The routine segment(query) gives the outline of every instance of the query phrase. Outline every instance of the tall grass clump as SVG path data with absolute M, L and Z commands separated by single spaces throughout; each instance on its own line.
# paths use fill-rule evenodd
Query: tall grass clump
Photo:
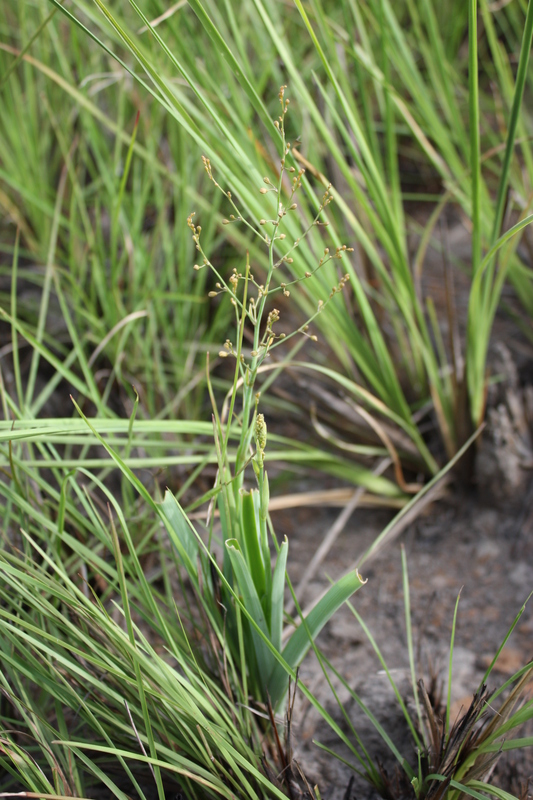
M 334 613 L 364 584 L 357 569 L 336 580 L 304 615 L 287 577 L 289 541 L 278 541 L 270 519 L 268 461 L 286 460 L 323 468 L 401 503 L 421 486 L 404 478 L 404 469 L 427 476 L 427 492 L 445 459 L 462 456 L 484 414 L 489 339 L 505 282 L 509 278 L 525 308 L 531 308 L 531 275 L 518 248 L 533 217 L 528 117 L 523 112 L 533 27 L 531 2 L 495 14 L 485 1 L 471 0 L 447 20 L 427 2 L 268 4 L 190 0 L 164 12 L 161 4 L 38 0 L 39 21 L 8 0 L 4 26 L 10 40 L 0 46 L 0 92 L 13 124 L 0 130 L 0 203 L 9 218 L 0 240 L 11 284 L 0 319 L 12 340 L 2 349 L 0 447 L 3 546 L 0 556 L 1 764 L 8 789 L 52 797 L 89 796 L 103 787 L 122 800 L 133 792 L 144 800 L 182 789 L 189 797 L 292 797 L 290 686 L 311 647 L 329 672 L 315 639 Z M 488 695 L 483 682 L 462 720 L 450 721 L 450 702 L 438 709 L 416 679 L 408 636 L 417 719 L 414 723 L 394 686 L 417 750 L 417 764 L 396 748 L 368 709 L 364 709 L 399 762 L 406 797 L 508 796 L 485 782 L 499 752 L 532 743 L 507 736 L 531 716 L 531 701 L 517 709 L 531 666 L 517 674 L 493 718 L 482 720 L 500 693 Z M 294 374 L 335 386 L 367 446 L 324 435 L 357 455 L 363 466 L 267 432 L 267 393 L 272 382 L 289 364 Z M 440 319 L 422 281 L 427 247 L 443 247 L 434 230 L 451 205 L 472 234 L 467 315 L 458 322 L 450 263 L 446 264 L 447 319 Z M 387 798 L 393 790 L 353 729 L 351 741 L 304 685 L 300 689 L 351 749 L 358 770 Z M 191 519 L 182 497 L 207 466 L 213 484 L 193 504 L 209 503 L 204 525 Z M 405 191 L 403 167 L 405 148 L 420 172 L 435 179 L 435 193 Z M 164 492 L 148 470 L 172 466 L 190 469 L 178 492 Z M 395 468 L 394 481 L 368 470 L 369 457 L 387 454 Z M 305 361 L 298 356 L 301 344 L 317 338 L 312 324 L 330 347 Z M 407 201 L 435 203 L 421 228 L 409 219 Z M 210 350 L 228 370 L 200 369 L 203 351 Z M 430 442 L 420 422 L 430 413 L 441 441 Z M 287 118 L 286 78 L 296 98 L 297 114 Z M 291 298 L 299 305 L 293 330 L 284 328 Z M 269 97 L 273 85 L 282 85 L 275 114 Z M 205 412 L 203 385 L 209 396 L 211 421 L 197 421 Z M 497 88 L 491 102 L 483 81 L 487 74 Z M 409 241 L 412 230 L 420 236 L 415 253 Z M 64 404 L 48 416 L 61 390 Z M 287 588 L 297 613 L 287 613 Z M 516 74 L 510 64 L 520 42 Z M 467 18 L 468 48 L 460 22 Z M 286 738 L 277 731 L 285 714 Z
M 217 248 L 217 198 L 202 170 L 197 145 L 177 126 L 168 124 L 168 117 L 160 104 L 142 100 L 126 71 L 78 31 L 66 36 L 70 24 L 47 3 L 23 4 L 6 1 L 0 52 L 0 97 L 6 120 L 0 131 L 0 204 L 4 213 L 0 244 L 5 262 L 0 271 L 8 282 L 16 227 L 20 232 L 18 278 L 18 316 L 38 342 L 51 348 L 64 360 L 69 342 L 69 319 L 86 362 L 95 373 L 99 391 L 129 409 L 136 398 L 130 384 L 135 383 L 141 401 L 138 414 L 148 417 L 177 415 L 198 417 L 205 392 L 203 366 L 204 350 L 221 336 L 228 322 L 210 305 L 201 275 L 192 280 L 189 272 L 178 267 L 192 258 L 193 246 L 174 221 L 185 217 L 191 201 L 201 209 L 211 208 L 211 222 L 204 226 L 205 243 Z M 26 398 L 36 417 L 40 409 L 31 395 L 35 378 L 32 369 Z
M 95 0 L 102 15 L 99 25 L 106 50 L 118 37 L 152 83 L 145 86 L 218 165 L 227 184 L 257 224 L 261 218 L 261 204 L 250 188 L 264 173 L 270 157 L 262 144 L 264 132 L 277 141 L 260 88 L 281 71 L 289 80 L 301 115 L 294 132 L 301 132 L 301 142 L 292 150 L 291 163 L 331 188 L 337 211 L 327 210 L 333 242 L 350 241 L 356 252 L 347 265 L 352 291 L 338 308 L 324 312 L 318 324 L 339 362 L 334 371 L 321 364 L 310 367 L 324 379 L 336 381 L 355 404 L 371 415 L 371 422 L 352 411 L 359 428 L 398 453 L 404 464 L 430 475 L 458 451 L 484 417 L 488 346 L 505 279 L 509 277 L 527 308 L 531 299 L 531 277 L 516 249 L 531 219 L 529 200 L 529 143 L 519 139 L 525 169 L 513 157 L 517 135 L 527 129 L 528 120 L 520 111 L 527 81 L 532 28 L 530 3 L 525 10 L 516 78 L 509 74 L 509 54 L 496 44 L 495 19 L 505 28 L 508 10 L 492 17 L 483 1 L 480 12 L 490 20 L 480 56 L 477 2 L 440 27 L 438 12 L 428 3 L 337 4 L 296 2 L 293 10 L 256 0 L 221 9 L 215 3 L 195 1 L 152 26 L 141 4 L 131 3 L 147 35 L 138 36 L 108 3 Z M 470 285 L 467 317 L 459 319 L 450 262 L 445 283 L 447 310 L 439 320 L 434 299 L 423 295 L 424 260 L 429 244 L 446 248 L 434 235 L 436 223 L 452 205 L 472 235 L 472 256 L 465 268 Z M 402 171 L 404 144 L 419 173 L 436 176 L 437 193 L 406 191 Z M 290 267 L 294 280 L 310 271 L 318 244 L 313 236 Z M 409 217 L 408 200 L 434 202 L 434 211 L 421 229 Z M 486 72 L 496 80 L 501 131 L 491 123 L 494 104 L 477 78 Z M 311 220 L 321 201 L 304 178 L 300 216 Z M 441 443 L 429 449 L 420 431 L 420 417 L 431 412 Z M 264 58 L 251 62 L 244 46 L 244 31 Z M 513 31 L 506 37 L 510 48 L 518 45 L 516 20 L 522 12 L 512 9 Z M 468 58 L 458 30 L 466 15 L 469 34 Z M 313 300 L 305 290 L 298 299 L 307 315 Z M 216 92 L 209 75 L 222 75 L 224 93 Z M 422 236 L 414 253 L 408 237 L 412 230 Z M 180 26 L 196 32 L 185 48 Z M 331 285 L 332 269 L 325 269 L 318 280 Z M 172 85 L 172 73 L 180 74 L 183 90 Z M 89 6 L 79 1 L 74 7 L 85 12 Z
M 109 464 L 94 447 L 94 438 L 72 410 L 67 394 L 72 391 L 86 413 L 98 413 L 93 424 L 120 449 L 129 466 L 139 469 L 162 467 L 161 482 L 182 486 L 203 465 L 217 462 L 209 425 L 200 421 L 206 400 L 204 360 L 207 349 L 213 352 L 227 327 L 231 305 L 207 297 L 214 285 L 208 269 L 195 274 L 188 269 L 195 246 L 179 224 L 193 204 L 203 221 L 202 243 L 225 275 L 249 247 L 261 271 L 267 267 L 267 258 L 244 225 L 224 226 L 220 205 L 224 198 L 202 169 L 201 153 L 213 151 L 175 121 L 168 108 L 132 79 L 121 59 L 128 56 L 115 32 L 113 40 L 118 65 L 91 39 L 99 19 L 87 4 L 83 12 L 87 30 L 72 26 L 57 7 L 39 2 L 39 20 L 24 13 L 24 4 L 6 3 L 6 40 L 0 48 L 1 73 L 0 90 L 11 123 L 0 130 L 0 202 L 7 213 L 1 235 L 3 274 L 2 314 L 11 331 L 4 376 L 10 408 L 2 434 L 7 442 L 11 418 L 25 421 L 19 436 L 39 440 L 41 428 L 48 434 L 38 457 L 44 470 L 54 464 L 58 451 L 51 453 L 48 445 L 58 445 L 65 465 L 108 471 Z M 271 435 L 268 458 L 314 467 L 371 486 L 375 480 L 369 471 L 323 448 Z M 242 185 L 246 201 L 265 199 L 250 189 L 250 174 L 260 183 L 262 177 L 251 170 Z M 401 499 L 391 482 L 380 481 L 374 491 Z M 190 111 L 190 98 L 181 84 L 172 84 L 172 91 Z M 157 57 L 159 44 L 139 34 L 148 44 L 148 57 Z M 278 136 L 266 105 L 262 104 L 264 122 Z M 313 229 L 314 246 L 323 249 L 321 238 Z M 137 23 L 137 13 L 131 8 L 129 23 Z M 198 23 L 189 30 L 194 38 L 201 30 Z M 331 275 L 327 291 L 341 276 Z M 294 214 L 289 222 L 298 236 Z M 217 390 L 220 382 L 215 373 L 212 382 Z M 271 160 L 260 173 L 272 171 Z M 135 425 L 128 419 L 135 412 Z
M 277 248 L 286 238 L 284 219 L 296 210 L 301 174 L 286 165 L 285 118 L 288 106 L 283 87 L 280 93 L 281 114 L 278 121 L 283 147 L 279 180 L 264 179 L 276 213 L 252 230 L 267 248 L 269 268 L 264 283 L 257 282 L 247 259 L 244 273 L 235 270 L 226 281 L 206 255 L 201 238 L 202 229 L 190 215 L 188 222 L 198 254 L 196 270 L 211 269 L 218 279 L 215 291 L 227 295 L 235 312 L 236 334 L 225 341 L 224 356 L 236 359 L 233 384 L 220 415 L 207 377 L 213 400 L 213 432 L 218 462 L 217 481 L 208 496 L 218 508 L 223 559 L 220 567 L 212 550 L 217 537 L 212 515 L 207 537 L 200 536 L 170 491 L 158 503 L 106 438 L 75 400 L 76 411 L 144 505 L 143 518 L 132 523 L 138 504 L 132 492 L 123 490 L 121 503 L 101 479 L 80 465 L 70 470 L 42 427 L 18 417 L 26 429 L 6 431 L 6 479 L 0 485 L 5 502 L 4 546 L 0 559 L 3 587 L 0 614 L 4 695 L 11 723 L 2 740 L 2 767 L 29 791 L 63 795 L 90 793 L 93 786 L 104 784 L 116 797 L 124 797 L 123 780 L 145 797 L 144 781 L 153 781 L 160 799 L 174 780 L 192 796 L 283 796 L 290 777 L 274 714 L 285 710 L 291 680 L 319 632 L 337 610 L 364 582 L 355 569 L 334 583 L 307 614 L 289 622 L 288 635 L 283 636 L 288 541 L 277 542 L 268 516 L 269 486 L 265 463 L 267 431 L 255 380 L 276 347 L 299 337 L 315 339 L 307 323 L 292 332 L 279 332 L 280 312 L 271 305 L 276 295 L 289 297 L 297 281 L 283 280 L 291 256 Z M 33 440 L 37 451 L 53 459 L 52 477 L 43 470 L 40 458 L 28 458 L 20 446 Z M 343 276 L 325 299 L 317 302 L 315 317 L 343 291 L 347 278 Z M 349 249 L 342 245 L 330 253 L 326 248 L 315 272 L 330 260 L 341 261 Z M 55 421 L 48 434 L 70 437 L 68 421 Z M 16 401 L 2 393 L 6 418 L 17 411 Z M 236 220 L 244 220 L 230 192 L 223 192 Z M 311 227 L 321 226 L 321 213 L 331 200 L 327 191 Z M 229 458 L 230 432 L 238 439 L 236 454 Z M 207 174 L 220 191 L 208 159 L 204 160 Z M 22 386 L 15 343 L 16 386 Z M 253 344 L 250 351 L 243 345 L 248 326 Z M 292 180 L 287 197 L 283 186 L 286 172 Z M 256 488 L 248 490 L 247 471 L 252 473 Z M 267 741 L 272 763 L 260 751 Z M 308 230 L 292 246 L 296 251 Z
M 168 583 L 173 556 L 164 545 L 160 546 L 158 563 L 164 571 L 164 581 L 148 583 L 120 509 L 114 508 L 112 519 L 102 519 L 93 508 L 94 524 L 100 528 L 98 553 L 93 553 L 73 537 L 74 548 L 65 564 L 24 530 L 21 535 L 25 552 L 6 544 L 0 557 L 2 579 L 0 616 L 3 707 L 0 758 L 3 771 L 2 789 L 60 796 L 91 797 L 97 789 L 123 800 L 133 791 L 142 799 L 182 788 L 190 797 L 284 797 L 282 790 L 272 785 L 261 762 L 262 733 L 233 674 L 231 656 L 222 657 L 222 630 L 218 642 L 208 627 L 200 650 L 197 641 L 203 626 L 198 620 L 193 634 L 186 622 L 186 600 Z M 61 548 L 65 548 L 70 537 L 61 537 Z

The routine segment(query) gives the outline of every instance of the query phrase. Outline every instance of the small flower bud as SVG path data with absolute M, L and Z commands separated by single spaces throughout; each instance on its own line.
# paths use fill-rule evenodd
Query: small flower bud
M 297 204 L 295 203 L 294 203 L 290 206 L 290 210 L 293 210 L 297 208 Z
M 259 190 L 261 194 L 266 194 L 268 190 L 264 187 L 261 187 Z
M 229 220 L 228 219 L 224 219 L 222 222 L 223 225 L 227 225 L 229 224 Z
M 229 353 L 225 351 L 221 350 L 220 352 L 219 350 L 219 357 L 224 358 L 228 357 Z
M 212 298 L 217 296 L 218 292 L 214 291 L 210 291 L 207 296 Z

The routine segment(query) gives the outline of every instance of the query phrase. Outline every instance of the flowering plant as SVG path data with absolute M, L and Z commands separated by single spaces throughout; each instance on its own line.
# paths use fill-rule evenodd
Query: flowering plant
M 333 584 L 282 646 L 288 540 L 278 543 L 268 516 L 269 486 L 265 463 L 267 428 L 263 414 L 258 411 L 260 395 L 256 388 L 257 375 L 275 347 L 299 335 L 316 341 L 316 336 L 309 333 L 309 325 L 331 299 L 345 287 L 349 276 L 342 276 L 325 301 L 319 299 L 315 312 L 304 325 L 289 333 L 277 332 L 281 314 L 277 308 L 267 309 L 267 304 L 276 293 L 288 298 L 294 285 L 313 276 L 308 270 L 300 279 L 284 280 L 283 265 L 292 263 L 299 244 L 313 226 L 328 226 L 322 214 L 332 198 L 328 189 L 324 192 L 317 214 L 300 238 L 287 247 L 283 223 L 285 216 L 298 210 L 295 199 L 304 171 L 288 164 L 292 147 L 285 139 L 285 118 L 289 103 L 282 86 L 279 95 L 281 113 L 276 123 L 280 133 L 283 153 L 276 183 L 265 177 L 259 193 L 276 195 L 276 211 L 272 218 L 261 219 L 257 227 L 243 218 L 231 193 L 222 189 L 214 177 L 210 160 L 204 157 L 204 166 L 209 177 L 230 203 L 233 212 L 224 224 L 243 223 L 264 242 L 268 250 L 268 268 L 264 282 L 259 282 L 251 271 L 249 257 L 243 274 L 235 270 L 226 281 L 203 250 L 201 242 L 201 226 L 194 224 L 192 213 L 187 221 L 200 259 L 194 269 L 210 268 L 216 277 L 216 287 L 209 295 L 227 294 L 236 312 L 236 342 L 228 338 L 219 356 L 235 358 L 234 380 L 221 414 L 217 410 L 212 391 L 214 432 L 218 463 L 218 471 L 213 496 L 217 502 L 223 538 L 223 562 L 221 570 L 214 564 L 212 555 L 202 552 L 203 576 L 200 582 L 194 556 L 200 552 L 197 536 L 175 499 L 168 493 L 163 504 L 169 528 L 195 581 L 215 598 L 224 617 L 225 641 L 235 662 L 241 665 L 240 673 L 245 687 L 258 701 L 269 701 L 274 709 L 284 700 L 290 678 L 311 646 L 314 639 L 333 614 L 364 582 L 356 570 L 351 572 Z M 342 245 L 333 252 L 326 248 L 314 272 L 333 259 L 339 260 L 352 249 Z M 229 454 L 229 441 L 235 430 L 234 420 L 237 426 L 239 442 L 233 464 Z M 246 324 L 252 327 L 252 349 L 246 353 L 243 344 Z M 245 485 L 246 469 L 250 463 L 253 469 L 256 486 L 248 490 Z M 290 179 L 288 199 L 283 200 L 287 175 Z M 276 552 L 271 564 L 271 544 Z

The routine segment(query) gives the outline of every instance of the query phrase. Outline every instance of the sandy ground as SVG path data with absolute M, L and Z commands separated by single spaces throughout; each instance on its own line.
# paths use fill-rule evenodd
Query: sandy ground
M 413 636 L 416 650 L 417 676 L 428 684 L 432 675 L 437 675 L 445 691 L 454 608 L 461 591 L 453 660 L 451 720 L 468 707 L 489 663 L 533 588 L 533 475 L 525 473 L 523 491 L 510 503 L 490 506 L 480 492 L 461 497 L 452 492 L 408 527 L 404 533 L 362 569 L 368 582 L 353 598 L 354 605 L 368 626 L 409 708 L 413 706 L 410 681 L 400 549 L 404 547 L 408 565 Z M 336 669 L 371 708 L 408 760 L 415 760 L 414 746 L 388 680 L 362 628 L 347 606 L 340 610 L 317 641 Z M 352 757 L 301 694 L 295 706 L 295 756 L 311 782 L 318 782 L 324 798 L 371 798 L 374 791 L 358 778 L 347 796 L 346 790 L 354 771 L 312 744 L 315 739 L 354 762 Z M 357 509 L 307 590 L 307 600 L 325 588 L 328 576 L 338 578 L 375 538 L 391 516 L 387 513 Z M 277 532 L 290 536 L 290 577 L 296 585 L 308 561 L 339 512 L 331 510 L 304 509 L 276 515 Z M 527 606 L 488 682 L 493 690 L 533 658 L 533 604 Z M 492 779 L 502 788 L 517 794 L 533 772 L 533 754 L 529 750 L 503 757 Z M 339 698 L 364 741 L 392 774 L 395 761 L 345 688 L 340 687 Z M 311 656 L 304 664 L 300 675 L 343 728 L 347 729 L 315 656 Z

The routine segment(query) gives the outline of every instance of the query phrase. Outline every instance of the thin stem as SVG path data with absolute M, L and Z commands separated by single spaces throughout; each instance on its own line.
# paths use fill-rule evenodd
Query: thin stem
M 480 140 L 478 59 L 477 32 L 477 0 L 469 0 L 469 111 L 470 135 L 471 185 L 472 219 L 473 230 L 472 235 L 472 276 L 476 272 L 481 261 L 481 216 L 480 193 L 481 178 L 480 159 Z
M 529 0 L 528 5 L 526 20 L 522 42 L 512 107 L 499 186 L 490 245 L 494 245 L 500 234 L 503 218 L 512 155 L 514 150 L 516 131 L 519 120 L 522 101 L 533 38 L 533 3 Z

